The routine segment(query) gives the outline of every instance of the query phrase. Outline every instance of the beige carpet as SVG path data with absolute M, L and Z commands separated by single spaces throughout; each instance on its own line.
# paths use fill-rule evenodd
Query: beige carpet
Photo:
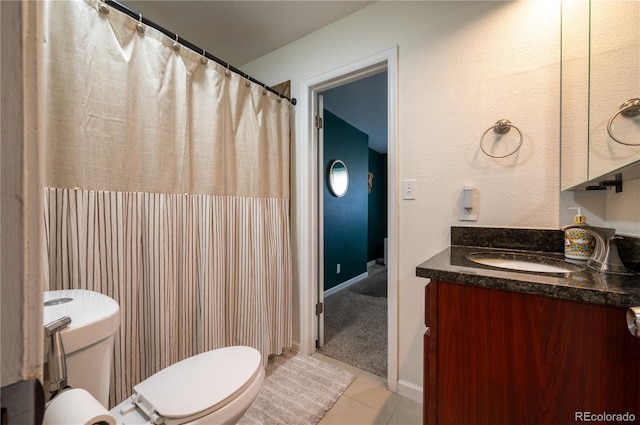
M 266 368 L 266 378 L 262 388 L 254 402 L 237 424 L 242 425 L 251 425 L 255 424 L 268 425 L 309 425 L 317 424 L 320 420 L 342 394 L 355 378 L 354 374 L 325 363 L 309 356 L 292 351 L 288 351 L 281 355 L 271 357 Z
M 324 299 L 324 326 L 325 335 L 324 345 L 317 350 L 323 354 L 372 373 L 387 378 L 387 272 L 385 267 L 369 273 L 369 277 L 329 296 Z

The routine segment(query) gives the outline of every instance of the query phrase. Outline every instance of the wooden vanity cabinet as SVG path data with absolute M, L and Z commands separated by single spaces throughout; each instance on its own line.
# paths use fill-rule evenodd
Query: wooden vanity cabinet
M 586 422 L 585 417 L 599 414 L 634 415 L 635 421 L 611 420 L 598 423 L 637 423 L 640 416 L 640 339 L 632 336 L 626 328 L 626 309 L 433 280 L 426 286 L 424 352 L 424 386 L 423 423 L 431 425 L 471 425 L 476 424 L 499 425 L 556 425 Z

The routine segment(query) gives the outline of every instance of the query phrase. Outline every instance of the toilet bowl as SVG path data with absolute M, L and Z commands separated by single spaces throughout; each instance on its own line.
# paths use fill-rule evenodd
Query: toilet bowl
M 255 399 L 265 379 L 265 372 L 261 354 L 254 348 L 243 346 L 232 346 L 208 351 L 188 358 L 169 366 L 133 387 L 134 394 L 108 412 L 118 425 L 145 424 L 185 425 L 190 424 L 233 424 L 237 422 Z M 81 290 L 45 291 L 44 325 L 65 316 L 71 319 L 69 325 L 60 331 L 65 353 L 68 382 L 71 387 L 85 389 L 106 408 L 108 403 L 110 371 L 113 366 L 113 347 L 114 335 L 120 324 L 120 312 L 118 302 L 107 296 L 93 291 Z
M 163 424 L 167 425 L 188 424 L 234 424 L 239 420 L 257 396 L 265 379 L 265 373 L 260 353 L 251 347 L 233 346 L 213 350 L 196 355 L 174 364 L 156 373 L 134 387 L 134 394 L 110 411 L 117 424 Z

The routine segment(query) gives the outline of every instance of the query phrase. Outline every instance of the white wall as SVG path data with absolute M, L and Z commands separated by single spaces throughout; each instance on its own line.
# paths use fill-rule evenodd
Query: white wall
M 624 183 L 622 193 L 617 193 L 613 190 L 605 191 L 606 201 L 605 205 L 606 209 L 606 221 L 605 226 L 615 228 L 617 234 L 640 237 L 640 179 L 635 179 Z
M 293 97 L 300 97 L 301 82 L 397 46 L 399 51 L 398 76 L 398 162 L 400 179 L 417 179 L 416 201 L 399 201 L 399 381 L 422 387 L 422 336 L 424 332 L 424 279 L 415 277 L 415 266 L 449 245 L 450 225 L 466 225 L 557 228 L 559 221 L 559 160 L 560 2 L 529 1 L 525 2 L 425 2 L 378 2 L 338 22 L 243 66 L 242 70 L 270 85 L 291 79 Z M 524 143 L 518 154 L 499 160 L 489 158 L 479 150 L 479 139 L 483 132 L 501 118 L 508 119 L 524 133 Z M 479 191 L 479 220 L 475 223 L 457 221 L 457 201 L 464 184 L 474 185 Z M 309 143 L 306 129 L 295 128 L 295 145 Z M 297 124 L 307 111 L 298 107 L 295 114 Z M 513 129 L 505 139 L 516 136 Z
M 564 225 L 573 223 L 573 216 L 576 211 L 570 211 L 568 207 L 583 207 L 583 215 L 586 215 L 588 224 L 595 226 L 614 228 L 617 234 L 640 238 L 640 178 L 629 181 L 623 181 L 623 191 L 619 194 L 612 189 L 604 191 L 585 191 L 565 192 L 561 193 L 560 208 L 560 223 Z

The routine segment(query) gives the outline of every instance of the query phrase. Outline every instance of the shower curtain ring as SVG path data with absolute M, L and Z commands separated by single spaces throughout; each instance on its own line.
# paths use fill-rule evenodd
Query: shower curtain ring
M 98 8 L 99 12 L 103 14 L 108 14 L 109 12 L 109 8 L 106 4 L 102 3 L 98 6 Z
M 172 46 L 174 51 L 176 51 L 176 52 L 180 50 L 179 37 L 176 33 L 175 36 L 175 41 Z
M 144 34 L 146 29 L 145 25 L 143 23 L 142 15 L 143 14 L 139 13 L 139 21 L 136 28 L 139 33 Z
M 225 72 L 225 76 L 228 77 L 230 77 L 231 76 L 230 65 L 231 64 L 227 63 L 227 68 Z
M 263 83 L 262 86 L 263 84 L 263 90 L 262 94 L 264 97 L 267 93 L 267 89 L 266 84 Z
M 200 59 L 200 63 L 204 65 L 206 65 L 208 61 L 207 57 L 206 59 L 206 53 L 204 48 L 202 54 L 202 55 Z

